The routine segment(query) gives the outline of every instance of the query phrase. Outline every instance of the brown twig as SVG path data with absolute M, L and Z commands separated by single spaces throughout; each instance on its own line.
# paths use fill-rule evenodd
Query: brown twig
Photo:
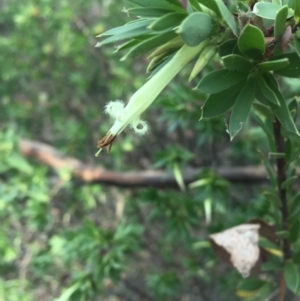
M 121 187 L 145 187 L 168 188 L 178 188 L 178 185 L 172 173 L 166 172 L 162 170 L 152 170 L 140 171 L 122 172 L 110 171 L 101 167 L 97 167 L 86 164 L 74 158 L 65 155 L 53 147 L 40 142 L 27 140 L 24 139 L 20 141 L 19 146 L 21 153 L 28 158 L 32 158 L 55 169 L 67 169 L 72 173 L 75 178 L 78 178 L 82 181 L 89 184 L 102 184 L 113 185 Z M 231 182 L 258 183 L 267 182 L 268 178 L 264 168 L 261 166 L 250 166 L 246 167 L 219 167 L 216 171 L 217 174 Z M 188 184 L 200 178 L 199 175 L 203 169 L 190 168 L 182 172 L 185 184 Z

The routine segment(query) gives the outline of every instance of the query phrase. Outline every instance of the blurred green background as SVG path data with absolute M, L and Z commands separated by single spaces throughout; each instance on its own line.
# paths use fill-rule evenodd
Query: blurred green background
M 122 10 L 125 4 L 121 1 L 99 0 L 0 0 L 0 66 L 1 70 L 0 105 L 0 301 L 54 300 L 58 301 L 77 300 L 154 300 L 190 301 L 202 300 L 235 300 L 235 286 L 241 275 L 224 265 L 216 258 L 207 239 L 209 234 L 258 216 L 268 218 L 268 204 L 260 195 L 261 185 L 231 184 L 211 171 L 210 167 L 260 164 L 256 149 L 264 149 L 266 140 L 260 129 L 249 123 L 234 143 L 230 143 L 224 120 L 220 118 L 199 122 L 201 106 L 205 97 L 201 92 L 193 90 L 197 82 L 188 83 L 184 72 L 173 81 L 145 115 L 150 127 L 150 132 L 140 138 L 129 129 L 123 132 L 114 145 L 110 154 L 103 152 L 98 158 L 94 157 L 97 142 L 110 127 L 112 122 L 103 112 L 104 105 L 110 100 L 121 99 L 126 101 L 147 79 L 145 58 L 120 63 L 121 54 L 113 54 L 113 47 L 95 48 L 96 36 L 111 27 L 120 26 L 131 19 Z M 198 175 L 205 180 L 200 186 L 189 190 L 145 188 L 129 189 L 97 184 L 88 185 L 73 178 L 68 169 L 54 170 L 41 163 L 24 157 L 18 149 L 20 138 L 49 144 L 61 152 L 93 166 L 118 171 L 135 171 L 159 168 L 172 171 L 177 168 L 207 168 Z M 208 66 L 208 70 L 220 67 L 217 61 Z

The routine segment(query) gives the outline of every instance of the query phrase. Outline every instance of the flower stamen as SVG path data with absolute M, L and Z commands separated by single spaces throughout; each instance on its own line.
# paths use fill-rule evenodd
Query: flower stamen
M 100 152 L 104 147 L 109 146 L 108 151 L 109 153 L 110 151 L 112 146 L 117 136 L 118 135 L 112 135 L 111 132 L 108 132 L 102 139 L 98 141 L 97 146 L 99 149 L 95 156 L 98 156 Z

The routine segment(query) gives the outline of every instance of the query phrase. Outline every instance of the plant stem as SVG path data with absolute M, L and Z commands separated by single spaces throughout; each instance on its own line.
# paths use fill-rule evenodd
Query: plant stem
M 286 162 L 284 157 L 276 159 L 277 171 L 277 186 L 279 196 L 281 203 L 282 225 L 282 230 L 288 231 L 289 229 L 288 217 L 289 217 L 287 198 L 286 189 L 282 189 L 282 184 L 286 179 L 286 173 L 285 169 L 286 165 Z M 274 134 L 276 149 L 278 153 L 285 153 L 285 148 L 283 135 L 282 137 L 281 133 L 281 124 L 277 118 L 273 124 Z M 289 241 L 286 237 L 283 241 L 283 252 L 285 260 L 291 258 L 290 245 Z

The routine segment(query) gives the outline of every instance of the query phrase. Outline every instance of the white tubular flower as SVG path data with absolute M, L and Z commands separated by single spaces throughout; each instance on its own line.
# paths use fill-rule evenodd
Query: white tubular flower
M 151 78 L 135 93 L 134 93 L 125 107 L 122 101 L 109 102 L 105 107 L 105 112 L 115 119 L 115 121 L 113 125 L 106 135 L 98 142 L 99 151 L 97 152 L 96 156 L 100 153 L 101 149 L 108 146 L 109 150 L 117 136 L 125 129 L 127 125 L 130 125 L 136 133 L 141 135 L 145 134 L 148 128 L 146 122 L 141 120 L 140 116 L 152 103 L 156 98 L 168 84 L 179 72 L 187 64 L 207 45 L 207 39 L 195 47 L 192 47 L 185 45 L 176 53 L 174 57 Z

